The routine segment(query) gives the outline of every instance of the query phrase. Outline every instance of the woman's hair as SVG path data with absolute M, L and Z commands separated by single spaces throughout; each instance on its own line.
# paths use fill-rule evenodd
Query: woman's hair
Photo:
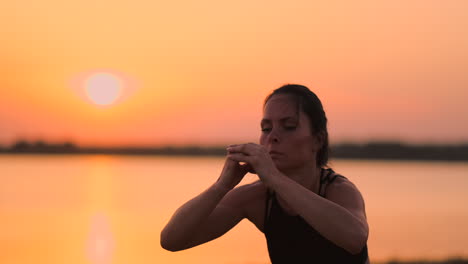
M 316 162 L 319 167 L 327 167 L 329 155 L 329 144 L 327 126 L 327 119 L 321 102 L 317 95 L 310 90 L 306 86 L 295 84 L 287 84 L 275 90 L 267 96 L 264 103 L 264 108 L 268 101 L 272 96 L 280 94 L 286 94 L 291 96 L 296 102 L 298 106 L 298 110 L 302 110 L 308 117 L 311 122 L 311 130 L 314 136 L 317 136 L 322 145 L 317 154 Z

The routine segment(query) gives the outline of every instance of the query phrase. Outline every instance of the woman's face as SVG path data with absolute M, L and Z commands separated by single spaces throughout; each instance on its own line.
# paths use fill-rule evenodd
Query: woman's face
M 263 118 L 261 122 L 261 127 L 262 131 L 260 139 L 260 144 L 266 147 L 276 166 L 281 171 L 288 170 L 316 164 L 316 154 L 320 147 L 318 140 L 313 135 L 311 129 L 311 122 L 306 114 L 299 109 L 297 103 L 288 95 L 281 94 L 274 95 L 269 99 L 264 108 Z

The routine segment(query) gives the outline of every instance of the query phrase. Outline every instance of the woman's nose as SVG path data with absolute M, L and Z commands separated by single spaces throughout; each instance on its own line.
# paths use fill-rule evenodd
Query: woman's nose
M 278 143 L 279 141 L 279 137 L 277 129 L 272 129 L 269 134 L 268 137 L 268 142 L 274 143 Z

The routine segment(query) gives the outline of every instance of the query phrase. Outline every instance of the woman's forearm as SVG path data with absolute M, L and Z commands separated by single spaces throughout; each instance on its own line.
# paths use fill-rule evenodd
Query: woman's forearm
M 271 182 L 273 188 L 280 197 L 308 223 L 329 240 L 341 247 L 352 253 L 357 253 L 364 245 L 367 239 L 366 228 L 360 220 L 343 207 L 333 202 L 323 198 L 307 189 L 301 185 L 283 175 L 280 175 Z
M 229 190 L 215 183 L 206 190 L 177 209 L 170 220 L 161 233 L 161 247 L 168 249 L 180 248 L 190 242 L 191 234 L 194 234 L 199 227 L 201 222 L 203 222 L 211 213 L 220 201 L 226 194 Z

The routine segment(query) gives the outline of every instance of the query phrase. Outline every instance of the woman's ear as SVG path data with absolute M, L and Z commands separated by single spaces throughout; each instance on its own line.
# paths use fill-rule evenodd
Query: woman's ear
M 326 132 L 322 131 L 318 133 L 315 133 L 314 138 L 314 151 L 317 152 L 321 149 L 325 141 L 325 133 Z

